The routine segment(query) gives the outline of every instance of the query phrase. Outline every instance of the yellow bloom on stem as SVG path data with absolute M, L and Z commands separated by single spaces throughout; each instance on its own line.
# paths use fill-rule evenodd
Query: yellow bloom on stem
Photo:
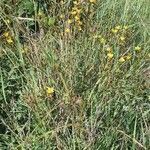
M 127 60 L 130 60 L 131 58 L 131 54 L 128 54 L 126 57 Z
M 135 49 L 136 51 L 140 51 L 141 49 L 141 47 L 140 46 L 136 46 Z
M 80 19 L 80 17 L 76 15 L 75 18 L 76 21 L 79 21 Z
M 44 16 L 44 13 L 40 10 L 37 15 L 40 17 Z
M 122 35 L 120 38 L 121 41 L 124 41 L 125 39 L 124 35 L 123 37 Z
M 69 23 L 67 24 L 69 24 L 73 23 L 72 22 L 71 18 L 70 20 L 69 18 L 67 22 Z
M 103 37 L 101 36 L 100 34 L 98 37 L 99 39 Z
M 103 45 L 104 44 L 106 43 L 106 40 L 103 38 L 101 38 L 100 41 Z
M 112 29 L 112 31 L 111 29 L 112 33 L 117 33 L 118 31 L 118 29 Z
M 109 52 L 113 51 L 112 50 L 112 48 L 111 47 L 107 47 L 106 51 L 107 50 Z
M 122 28 L 126 30 L 128 29 L 128 26 L 126 25 Z
M 120 30 L 121 29 L 121 25 L 120 27 L 119 25 L 115 27 L 115 29 Z
M 82 31 L 82 29 L 79 25 L 78 30 L 81 31 Z
M 78 9 L 76 6 L 72 8 L 72 11 L 77 11 Z
M 9 36 L 9 32 L 6 31 L 6 33 L 5 31 L 3 35 L 7 38 Z
M 66 3 L 62 0 L 60 2 L 60 4 L 64 5 L 62 4 Z
M 96 3 L 96 0 L 89 0 L 90 3 Z
M 66 33 L 69 33 L 70 31 L 69 27 L 68 29 L 67 27 L 65 30 Z
M 62 19 L 66 18 L 65 17 L 65 16 L 61 14 L 60 17 Z
M 54 93 L 54 88 L 52 87 L 47 87 L 46 93 L 49 95 Z
M 112 54 L 114 53 L 108 53 L 107 56 L 109 59 L 112 59 L 114 55 Z
M 71 11 L 71 13 L 72 15 L 76 15 L 78 13 L 75 11 Z
M 5 21 L 9 24 L 10 24 L 10 20 L 8 19 Z
M 123 63 L 124 61 L 125 63 L 125 58 L 123 57 L 122 56 L 119 60 L 119 62 Z
M 13 42 L 12 38 L 10 37 L 9 36 L 6 40 L 8 44 L 12 44 Z
M 98 38 L 98 35 L 93 35 L 93 38 L 96 39 Z
M 79 3 L 77 1 L 73 1 L 73 4 L 76 5 Z
M 29 50 L 28 47 L 24 47 L 22 50 L 22 53 L 25 53 Z
M 83 24 L 79 19 L 77 23 L 79 24 L 77 25 L 82 25 Z

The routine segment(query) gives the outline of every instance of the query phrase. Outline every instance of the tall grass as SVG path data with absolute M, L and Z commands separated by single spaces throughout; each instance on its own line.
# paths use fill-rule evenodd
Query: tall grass
M 149 85 L 150 73 L 149 64 L 150 52 L 149 27 L 150 15 L 149 11 L 150 7 L 148 0 L 97 0 L 95 4 L 88 1 L 80 1 L 76 7 L 81 10 L 79 15 L 82 25 L 78 25 L 78 18 L 74 19 L 75 16 L 71 15 L 72 8 L 76 5 L 71 1 L 60 2 L 55 0 L 42 2 L 26 0 L 27 1 L 13 3 L 4 0 L 0 2 L 0 89 L 0 149 L 25 150 L 23 149 L 48 150 L 46 149 L 71 150 L 85 149 L 94 150 L 131 150 L 150 149 L 150 106 Z M 47 87 L 55 89 L 51 94 L 47 92 Z M 68 24 L 68 19 L 74 20 L 72 24 Z M 9 37 L 6 33 L 9 32 Z M 10 38 L 13 40 L 11 43 Z

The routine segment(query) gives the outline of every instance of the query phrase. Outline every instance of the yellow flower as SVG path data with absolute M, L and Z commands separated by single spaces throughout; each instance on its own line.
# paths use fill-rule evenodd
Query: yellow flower
M 69 23 L 67 24 L 69 24 L 73 23 L 72 22 L 71 18 L 70 20 L 69 18 L 67 22 Z
M 72 15 L 76 15 L 78 13 L 75 11 L 71 11 L 71 13 Z
M 8 19 L 5 21 L 9 24 L 10 24 L 10 20 Z
M 126 31 L 128 28 L 128 26 L 126 25 L 123 27 Z
M 135 49 L 136 51 L 140 51 L 141 49 L 141 47 L 140 46 L 136 46 Z
M 25 53 L 29 50 L 28 47 L 24 47 L 22 50 L 22 53 Z
M 103 45 L 104 44 L 106 43 L 106 40 L 103 38 L 101 38 L 100 41 Z
M 76 5 L 79 3 L 77 1 L 73 1 L 73 4 Z
M 65 16 L 61 14 L 60 17 L 62 19 L 66 18 L 65 17 Z
M 80 18 L 79 16 L 75 16 L 75 20 L 77 21 L 81 19 Z
M 68 28 L 66 28 L 65 32 L 68 33 L 70 32 L 70 29 Z
M 123 37 L 122 35 L 120 38 L 121 41 L 124 41 L 125 39 L 124 35 Z
M 6 40 L 8 44 L 12 44 L 13 42 L 12 38 L 10 37 L 9 36 Z
M 38 13 L 39 18 L 40 17 L 44 16 L 44 13 L 40 10 Z
M 47 87 L 46 93 L 49 94 L 49 95 L 54 93 L 54 88 L 52 87 Z
M 102 38 L 101 34 L 100 36 L 99 34 L 98 38 Z
M 128 54 L 126 57 L 127 60 L 130 60 L 131 58 L 131 54 Z
M 120 30 L 121 28 L 121 26 L 116 26 L 115 29 Z
M 9 32 L 6 31 L 6 33 L 5 31 L 3 35 L 7 38 L 9 36 Z
M 96 3 L 96 0 L 89 0 L 90 3 Z
M 83 29 L 79 26 L 78 29 L 80 31 Z
M 107 47 L 107 49 L 106 50 L 110 52 L 112 51 L 112 48 L 111 47 Z
M 78 9 L 76 6 L 72 8 L 72 11 L 77 11 Z
M 82 25 L 82 23 L 79 19 L 77 23 L 79 24 L 77 25 Z
M 119 62 L 125 62 L 124 56 L 123 58 L 122 56 L 119 60 Z
M 111 29 L 112 33 L 117 33 L 119 31 L 116 29 L 112 29 L 112 31 Z
M 62 0 L 60 2 L 60 4 L 64 5 L 62 4 L 66 3 Z
M 96 39 L 98 38 L 98 35 L 94 35 L 93 38 Z
M 107 56 L 109 59 L 112 59 L 114 55 L 112 54 L 114 53 L 108 53 Z

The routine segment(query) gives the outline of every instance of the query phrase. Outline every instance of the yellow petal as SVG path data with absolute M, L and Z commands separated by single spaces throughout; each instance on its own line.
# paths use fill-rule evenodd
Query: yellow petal
M 67 22 L 69 23 L 67 24 L 69 24 L 73 23 L 72 22 L 71 18 L 70 20 L 69 18 Z
M 127 60 L 130 60 L 131 58 L 131 54 L 128 54 L 126 57 Z
M 6 37 L 10 36 L 9 35 L 9 32 L 4 32 L 3 36 L 4 35 Z
M 11 37 L 10 37 L 7 39 L 6 40 L 8 44 L 12 44 L 13 42 L 13 41 Z
M 68 33 L 70 32 L 70 29 L 68 28 L 66 28 L 65 32 Z
M 108 53 L 107 56 L 110 60 L 111 59 L 113 58 L 113 53 Z
M 125 62 L 124 56 L 123 58 L 122 56 L 119 60 L 119 62 Z
M 124 35 L 123 37 L 122 35 L 120 38 L 121 41 L 124 41 L 125 39 Z
M 136 46 L 135 49 L 136 51 L 140 51 L 141 49 L 141 47 L 140 46 Z
M 110 48 L 109 46 L 106 50 L 109 52 L 113 51 L 112 50 L 111 46 Z
M 101 38 L 100 41 L 103 45 L 104 44 L 106 43 L 106 40 L 103 38 Z
M 119 31 L 116 29 L 112 29 L 112 31 L 111 29 L 112 33 L 117 33 Z
M 115 27 L 115 29 L 120 30 L 121 29 L 121 25 L 120 27 L 119 25 Z
M 89 0 L 90 3 L 96 3 L 96 0 Z
M 126 31 L 128 28 L 128 26 L 126 25 L 123 27 Z
M 46 93 L 49 94 L 55 93 L 54 92 L 54 88 L 52 87 L 47 87 Z

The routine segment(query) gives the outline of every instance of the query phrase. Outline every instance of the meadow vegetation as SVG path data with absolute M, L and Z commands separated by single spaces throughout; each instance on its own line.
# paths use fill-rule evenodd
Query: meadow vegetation
M 90 150 L 146 150 L 150 149 L 150 70 L 149 66 L 150 54 L 150 9 L 149 0 L 0 0 L 0 150 Z

